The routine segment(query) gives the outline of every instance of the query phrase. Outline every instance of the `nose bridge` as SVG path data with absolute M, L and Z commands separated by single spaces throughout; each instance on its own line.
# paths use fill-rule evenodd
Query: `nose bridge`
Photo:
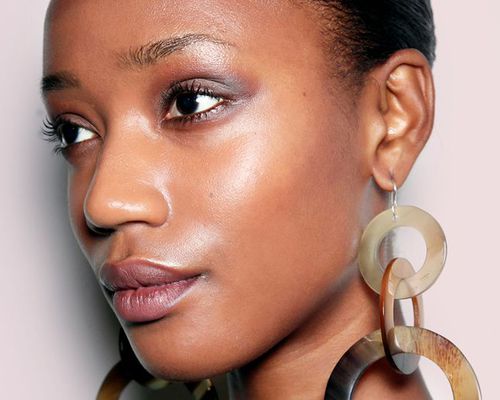
M 113 229 L 122 224 L 133 222 L 141 222 L 156 226 L 164 224 L 168 217 L 169 211 L 168 202 L 164 194 L 164 190 L 157 185 L 154 174 L 154 151 L 156 147 L 149 136 L 140 132 L 133 132 L 130 127 L 124 128 L 117 127 L 113 130 L 109 129 L 104 139 L 103 147 L 84 201 L 84 214 L 90 226 L 106 229 Z

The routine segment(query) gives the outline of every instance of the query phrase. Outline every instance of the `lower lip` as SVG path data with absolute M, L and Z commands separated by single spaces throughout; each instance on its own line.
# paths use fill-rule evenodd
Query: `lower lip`
M 121 318 L 129 322 L 147 322 L 161 319 L 167 315 L 178 301 L 197 281 L 198 277 L 191 278 L 174 282 L 156 286 L 141 287 L 136 289 L 122 290 L 118 291 L 113 294 L 113 304 L 115 309 Z

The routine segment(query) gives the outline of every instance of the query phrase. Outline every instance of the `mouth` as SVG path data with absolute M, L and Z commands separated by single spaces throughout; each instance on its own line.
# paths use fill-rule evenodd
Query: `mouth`
M 100 272 L 100 280 L 106 291 L 111 297 L 113 306 L 119 317 L 130 323 L 150 322 L 166 317 L 199 279 L 201 275 L 185 271 L 179 268 L 166 266 L 145 260 L 138 260 L 129 259 L 116 263 L 105 263 Z

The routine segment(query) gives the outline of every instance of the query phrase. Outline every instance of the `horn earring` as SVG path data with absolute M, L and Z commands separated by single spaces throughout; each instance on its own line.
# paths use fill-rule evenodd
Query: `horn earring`
M 361 274 L 368 286 L 380 295 L 379 307 L 381 328 L 360 339 L 344 354 L 331 373 L 325 393 L 325 400 L 351 400 L 357 382 L 368 367 L 384 357 L 398 373 L 409 375 L 417 370 L 420 356 L 426 357 L 438 365 L 446 375 L 450 383 L 455 400 L 481 400 L 481 393 L 477 378 L 472 367 L 460 350 L 450 341 L 434 332 L 423 328 L 423 313 L 421 299 L 421 294 L 432 286 L 439 276 L 445 264 L 447 247 L 445 236 L 438 222 L 428 213 L 414 206 L 397 206 L 397 187 L 393 180 L 391 208 L 384 211 L 375 217 L 367 226 L 361 238 L 358 259 Z M 379 249 L 382 242 L 389 233 L 400 227 L 410 227 L 416 229 L 423 237 L 426 244 L 427 252 L 423 266 L 416 273 L 410 262 L 403 258 L 394 258 L 384 267 L 379 260 Z M 394 326 L 394 306 L 395 300 L 412 298 L 415 326 Z
M 155 378 L 144 369 L 135 355 L 122 328 L 120 329 L 119 338 L 119 350 L 121 359 L 110 371 L 105 378 L 101 386 L 97 395 L 97 400 L 119 400 L 120 396 L 131 381 L 135 381 L 143 386 L 147 387 L 154 390 L 159 390 L 168 386 L 169 382 L 164 380 Z M 210 379 L 206 379 L 198 382 L 190 382 L 184 384 L 191 394 L 193 400 L 218 400 L 218 396 L 214 386 Z

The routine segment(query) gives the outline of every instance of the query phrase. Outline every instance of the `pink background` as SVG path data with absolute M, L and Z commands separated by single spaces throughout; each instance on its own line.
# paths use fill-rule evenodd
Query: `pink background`
M 0 379 L 3 398 L 29 399 L 38 398 L 87 400 L 94 397 L 102 378 L 117 359 L 116 340 L 117 325 L 106 305 L 90 271 L 71 236 L 65 209 L 65 167 L 63 161 L 51 155 L 49 148 L 37 134 L 44 112 L 39 99 L 38 84 L 41 72 L 42 21 L 47 0 L 2 1 L 0 17 L 1 43 L 0 108 L 3 136 L 0 161 L 2 173 L 1 204 L 2 287 L 0 291 L 1 317 L 0 341 L 1 345 Z M 500 210 L 499 203 L 500 131 L 498 126 L 500 86 L 500 23 L 500 3 L 493 0 L 434 0 L 438 41 L 438 59 L 435 68 L 438 98 L 435 132 L 402 192 L 400 203 L 416 205 L 428 211 L 440 221 L 448 238 L 449 254 L 445 270 L 436 284 L 425 294 L 426 326 L 455 342 L 470 360 L 479 378 L 485 399 L 500 399 L 498 379 L 500 315 L 497 289 L 500 278 L 499 243 Z M 429 362 L 424 362 L 423 369 L 434 397 L 441 400 L 451 399 L 451 392 L 443 374 Z M 130 400 L 149 397 L 138 389 L 131 389 L 126 397 Z

